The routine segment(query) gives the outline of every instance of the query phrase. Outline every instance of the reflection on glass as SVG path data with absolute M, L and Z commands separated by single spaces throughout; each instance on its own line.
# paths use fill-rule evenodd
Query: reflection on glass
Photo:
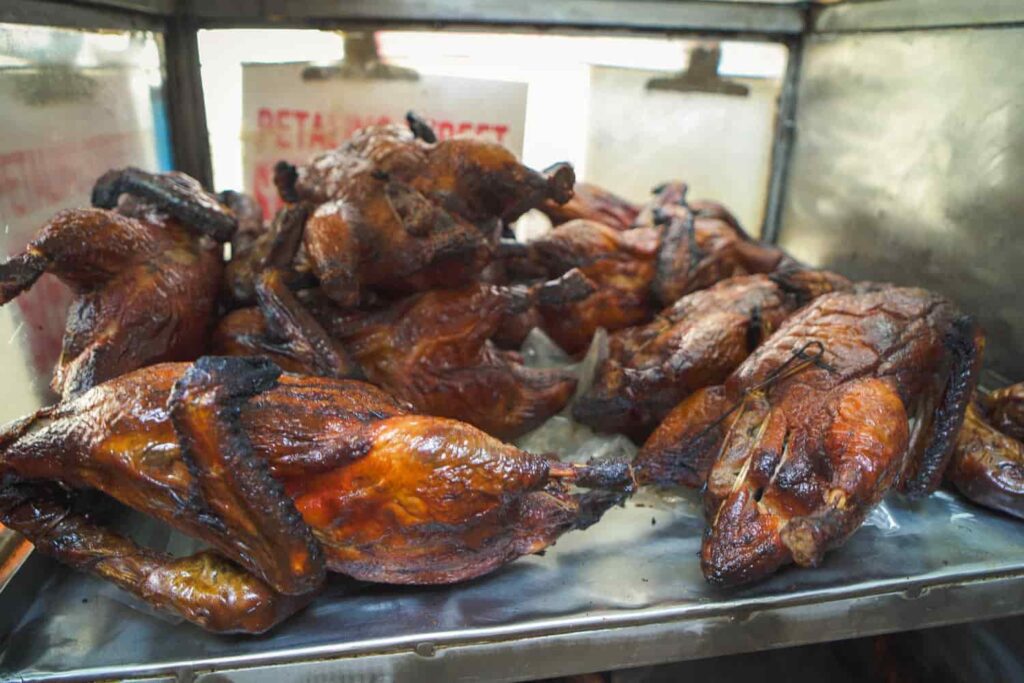
M 0 24 L 0 139 L 0 258 L 21 250 L 43 224 L 59 209 L 88 206 L 91 187 L 96 178 L 109 168 L 134 165 L 150 169 L 166 169 L 169 164 L 166 141 L 161 84 L 160 51 L 153 33 L 106 32 L 100 33 L 32 26 Z M 26 413 L 50 399 L 47 386 L 60 349 L 69 292 L 53 277 L 45 276 L 30 290 L 0 309 L 0 365 L 5 394 L 0 406 L 0 424 Z

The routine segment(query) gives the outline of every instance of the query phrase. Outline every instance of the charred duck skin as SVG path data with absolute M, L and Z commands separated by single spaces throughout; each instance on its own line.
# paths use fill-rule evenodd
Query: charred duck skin
M 1024 519 L 1024 443 L 1020 435 L 1024 434 L 1024 415 L 1021 411 L 1024 384 L 1016 384 L 988 394 L 979 394 L 968 407 L 964 423 L 959 433 L 955 453 L 945 476 L 965 497 L 984 506 Z
M 257 632 L 267 629 L 307 602 L 328 569 L 371 581 L 411 584 L 449 583 L 478 576 L 522 555 L 542 550 L 568 529 L 587 527 L 632 487 L 632 473 L 626 464 L 570 465 L 520 451 L 458 421 L 416 415 L 382 391 L 361 382 L 284 374 L 267 360 L 206 357 L 193 364 L 161 364 L 126 374 L 5 428 L 0 435 L 0 467 L 4 482 L 0 519 L 61 560 L 110 579 L 145 600 L 213 630 Z M 52 482 L 69 489 L 94 488 L 209 544 L 213 552 L 176 560 L 144 549 L 75 515 Z M 595 489 L 582 495 L 570 492 L 571 483 Z
M 78 394 L 105 380 L 153 362 L 193 359 L 202 353 L 213 322 L 222 269 L 218 246 L 201 235 L 222 239 L 230 236 L 235 220 L 233 212 L 203 190 L 196 181 L 180 174 L 150 175 L 134 168 L 108 173 L 95 186 L 94 201 L 105 208 L 63 210 L 55 215 L 39 232 L 24 251 L 0 265 L 0 304 L 6 303 L 30 287 L 44 273 L 52 273 L 73 290 L 76 295 L 69 312 L 61 356 L 51 386 L 65 397 Z
M 753 353 L 722 385 L 701 389 L 674 409 L 654 432 L 637 457 L 640 481 L 698 486 L 706 480 L 705 507 L 709 522 L 701 553 L 703 573 L 713 584 L 732 585 L 761 579 L 789 562 L 812 567 L 856 530 L 868 513 L 893 486 L 913 496 L 929 493 L 940 483 L 976 379 L 982 339 L 972 321 L 947 301 L 923 290 L 882 286 L 854 292 L 826 294 L 786 321 L 770 340 Z M 917 419 L 912 433 L 909 418 Z
M 819 295 L 850 286 L 843 277 L 824 272 L 795 270 L 774 275 L 739 276 L 722 281 L 708 289 L 686 295 L 657 315 L 652 322 L 613 333 L 608 340 L 608 355 L 598 366 L 595 379 L 589 390 L 574 402 L 573 417 L 599 431 L 625 433 L 643 439 L 679 402 L 698 389 L 723 383 L 733 371 L 797 309 Z

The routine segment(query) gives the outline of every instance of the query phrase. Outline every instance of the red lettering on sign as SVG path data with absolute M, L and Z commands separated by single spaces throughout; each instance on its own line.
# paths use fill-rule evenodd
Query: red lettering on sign
M 289 110 L 277 110 L 275 117 L 276 143 L 279 148 L 284 149 L 288 149 L 292 147 L 288 135 L 291 131 L 285 121 L 293 113 Z
M 310 117 L 310 112 L 301 110 L 294 111 L 294 116 L 298 123 L 297 128 L 298 148 L 306 148 L 305 131 L 305 121 Z
M 257 126 L 261 129 L 273 128 L 274 118 L 273 112 L 268 108 L 259 108 L 257 116 Z

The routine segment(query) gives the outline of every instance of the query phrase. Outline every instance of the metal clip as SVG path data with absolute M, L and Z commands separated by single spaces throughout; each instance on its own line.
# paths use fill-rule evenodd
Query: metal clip
M 356 80 L 400 80 L 415 81 L 421 77 L 415 70 L 383 63 L 379 54 L 375 32 L 345 32 L 344 37 L 344 57 L 342 61 L 334 64 L 318 65 L 310 65 L 303 69 L 301 78 L 305 81 L 323 81 L 337 78 Z
M 712 44 L 695 46 L 690 52 L 689 64 L 685 70 L 669 77 L 652 78 L 645 85 L 646 90 L 664 90 L 680 92 L 701 92 L 737 96 L 749 96 L 749 87 L 739 82 L 722 79 L 718 73 L 722 50 L 717 42 Z

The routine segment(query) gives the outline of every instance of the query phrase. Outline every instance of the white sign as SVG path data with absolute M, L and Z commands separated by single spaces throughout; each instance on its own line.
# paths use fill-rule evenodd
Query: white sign
M 273 184 L 273 167 L 280 160 L 302 164 L 321 152 L 337 147 L 357 130 L 368 125 L 403 123 L 406 112 L 412 110 L 428 122 L 440 140 L 456 137 L 471 137 L 498 142 L 521 156 L 525 123 L 527 83 L 484 80 L 425 75 L 414 81 L 329 78 L 322 80 L 304 80 L 301 75 L 308 64 L 248 64 L 243 66 L 243 162 L 245 190 L 256 197 L 268 217 L 282 205 Z

